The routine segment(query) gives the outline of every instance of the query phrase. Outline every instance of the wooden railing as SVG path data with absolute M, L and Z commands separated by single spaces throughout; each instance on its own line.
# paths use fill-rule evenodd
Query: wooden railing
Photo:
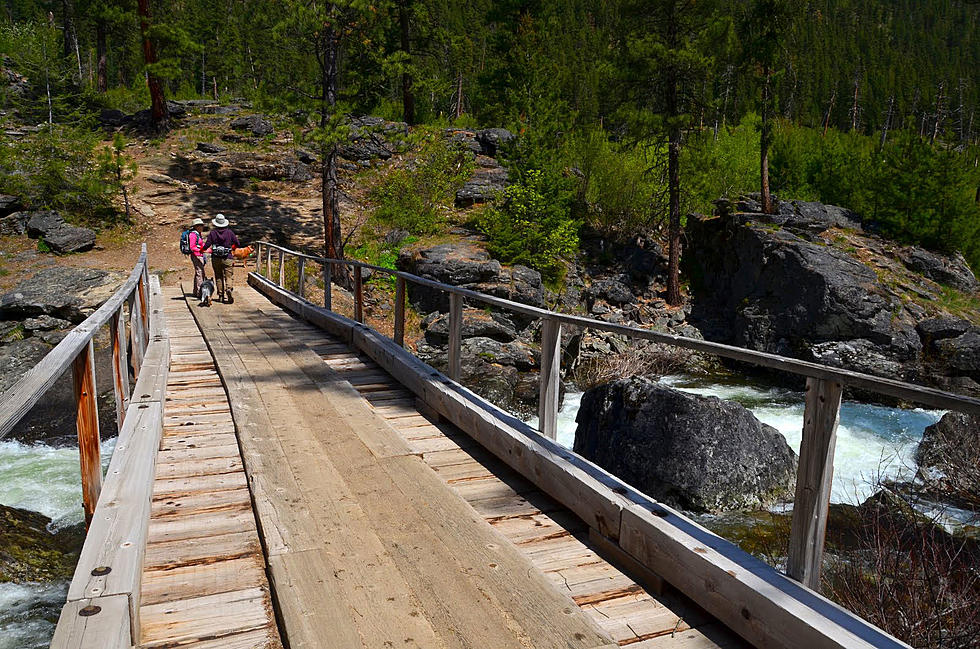
M 70 366 L 72 373 L 77 414 L 75 423 L 79 441 L 83 502 L 87 533 L 51 647 L 116 649 L 138 645 L 140 586 L 154 470 L 162 429 L 164 395 L 169 365 L 169 346 L 158 278 L 148 274 L 146 244 L 126 282 L 95 312 L 74 329 L 12 388 L 0 395 L 0 437 L 7 435 L 40 400 Z M 118 437 L 104 480 L 102 471 L 93 338 L 104 325 L 109 325 L 112 342 L 112 363 Z M 130 391 L 129 363 L 138 379 Z
M 363 323 L 362 269 L 394 277 L 396 281 L 393 342 L 404 348 L 406 284 L 411 283 L 446 293 L 449 297 L 448 377 L 457 381 L 460 375 L 460 354 L 464 299 L 542 320 L 541 339 L 539 432 L 552 440 L 556 437 L 559 406 L 560 344 L 562 327 L 567 326 L 593 329 L 714 355 L 806 377 L 805 412 L 788 558 L 787 574 L 814 590 L 818 590 L 829 504 L 836 436 L 843 388 L 849 386 L 934 408 L 980 414 L 980 400 L 927 387 L 752 350 L 555 312 L 357 261 L 329 259 L 306 254 L 267 242 L 259 242 L 256 263 L 256 272 L 265 264 L 265 277 L 273 282 L 273 253 L 278 257 L 278 286 L 284 287 L 286 260 L 295 257 L 302 277 L 309 275 L 308 265 L 313 262 L 321 267 L 324 285 L 329 288 L 336 264 L 352 268 L 354 289 L 354 321 Z M 331 310 L 331 290 L 324 290 L 323 307 Z M 305 287 L 302 279 L 297 286 L 297 295 L 305 300 Z

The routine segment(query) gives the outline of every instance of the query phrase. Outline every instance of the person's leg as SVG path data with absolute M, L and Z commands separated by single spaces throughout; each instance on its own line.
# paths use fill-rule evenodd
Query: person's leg
M 233 276 L 234 260 L 231 258 L 225 260 L 225 278 L 224 278 L 226 294 L 226 299 L 228 303 L 233 303 L 234 299 L 232 294 L 233 292 Z
M 215 285 L 217 297 L 220 301 L 224 301 L 225 280 L 224 279 L 224 267 L 223 260 L 213 256 L 212 258 L 212 262 L 215 279 Z
M 192 255 L 191 257 L 194 270 L 194 293 L 195 297 L 200 297 L 201 286 L 203 283 L 205 276 L 205 265 L 203 257 Z

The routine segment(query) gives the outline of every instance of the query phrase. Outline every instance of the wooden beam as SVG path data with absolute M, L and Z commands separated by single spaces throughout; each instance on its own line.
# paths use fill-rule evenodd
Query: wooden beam
M 843 386 L 838 383 L 821 379 L 808 378 L 807 382 L 803 431 L 793 512 L 787 567 L 787 574 L 812 589 L 819 591 L 821 567 L 832 482 L 835 446 Z
M 280 250 L 279 256 L 278 279 L 278 285 L 284 287 L 285 275 L 285 252 L 282 250 Z
M 305 258 L 301 256 L 298 260 L 298 278 L 297 293 L 301 298 L 305 298 L 304 294 L 305 292 Z
M 78 437 L 84 512 L 87 526 L 91 523 L 102 487 L 102 472 L 100 450 L 100 438 L 95 374 L 94 349 L 91 339 L 85 350 L 76 357 L 73 367 L 73 379 L 76 408 L 76 429 Z
M 324 289 L 324 308 L 328 310 L 332 310 L 332 264 L 328 262 L 323 262 L 322 270 Z
M 448 376 L 455 381 L 459 380 L 461 372 L 461 340 L 463 317 L 463 300 L 462 296 L 455 294 L 450 294 L 449 327 L 448 356 Z
M 557 420 L 560 403 L 559 396 L 561 356 L 561 325 L 559 321 L 549 318 L 543 320 L 542 332 L 539 379 L 539 421 L 538 428 L 541 434 L 553 440 L 557 438 Z
M 353 272 L 354 286 L 354 320 L 360 323 L 363 323 L 363 279 L 361 269 L 360 267 L 355 267 Z
M 394 340 L 399 346 L 404 347 L 405 313 L 406 291 L 406 282 L 404 278 L 398 277 L 396 281 L 395 303 Z
M 51 649 L 129 649 L 133 644 L 129 614 L 128 598 L 124 595 L 107 597 L 96 597 L 67 603 L 63 608 L 51 644 Z
M 126 345 L 126 335 L 125 318 L 121 306 L 110 321 L 110 334 L 112 338 L 112 363 L 114 383 L 114 391 L 117 419 L 117 431 L 122 430 L 130 398 L 129 372 Z

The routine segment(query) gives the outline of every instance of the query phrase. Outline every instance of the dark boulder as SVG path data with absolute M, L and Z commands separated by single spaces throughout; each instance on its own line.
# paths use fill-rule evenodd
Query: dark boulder
M 89 268 L 53 267 L 38 271 L 33 277 L 18 284 L 12 291 L 0 296 L 0 319 L 13 320 L 47 315 L 78 323 L 107 301 L 126 278 L 124 274 Z
M 71 579 L 84 536 L 84 529 L 71 529 L 53 533 L 48 530 L 50 519 L 39 513 L 0 504 L 0 583 L 7 582 L 20 583 Z
M 443 244 L 423 249 L 401 249 L 397 263 L 398 269 L 432 280 L 477 291 L 531 305 L 543 306 L 544 289 L 539 272 L 520 265 L 505 269 L 497 260 L 493 260 L 485 250 L 469 243 Z M 448 311 L 448 295 L 441 291 L 409 283 L 408 296 L 414 306 L 421 312 Z
M 916 330 L 919 334 L 924 342 L 943 340 L 949 338 L 954 338 L 963 334 L 973 326 L 969 321 L 960 318 L 948 317 L 936 317 L 921 321 L 916 324 Z
M 959 336 L 938 341 L 932 344 L 938 357 L 936 360 L 960 373 L 976 378 L 980 378 L 980 328 L 972 327 L 971 329 Z
M 87 228 L 73 226 L 65 222 L 64 218 L 58 213 L 53 211 L 33 212 L 27 224 L 27 234 L 32 238 L 42 238 L 53 252 L 60 254 L 86 251 L 94 247 L 96 240 L 95 232 Z
M 492 157 L 497 157 L 501 148 L 514 141 L 516 137 L 513 133 L 506 129 L 500 128 L 491 128 L 478 131 L 475 135 L 475 139 L 480 144 L 480 154 Z
M 27 234 L 27 224 L 31 217 L 31 213 L 22 211 L 9 214 L 0 218 L 0 236 L 21 236 Z
M 583 397 L 577 420 L 574 450 L 654 498 L 690 511 L 705 512 L 764 507 L 791 498 L 795 480 L 796 457 L 778 430 L 760 422 L 742 406 L 716 398 L 691 395 L 665 387 L 650 379 L 633 378 L 620 380 L 588 390 Z
M 492 201 L 499 197 L 506 187 L 508 182 L 508 173 L 507 169 L 497 164 L 495 160 L 478 155 L 477 161 L 478 165 L 473 175 L 456 193 L 455 202 L 456 207 L 461 208 L 469 207 L 476 204 L 484 204 Z
M 99 119 L 99 123 L 104 127 L 113 128 L 117 128 L 128 123 L 132 118 L 126 115 L 122 110 L 116 109 L 103 109 L 100 114 Z
M 586 295 L 587 301 L 593 302 L 599 300 L 604 301 L 611 305 L 621 306 L 635 301 L 635 297 L 628 287 L 623 283 L 613 279 L 601 279 L 593 282 L 586 290 Z
M 235 130 L 247 132 L 256 137 L 260 137 L 273 134 L 274 128 L 271 122 L 265 117 L 258 115 L 251 115 L 233 119 L 230 123 L 230 127 Z
M 934 281 L 965 292 L 976 292 L 980 286 L 976 278 L 963 257 L 958 253 L 951 256 L 945 256 L 919 248 L 913 247 L 907 250 L 903 256 L 902 260 L 907 267 Z
M 15 196 L 3 194 L 0 194 L 0 217 L 4 217 L 22 209 L 22 205 L 19 198 Z
M 225 146 L 210 142 L 197 142 L 196 147 L 197 151 L 207 154 L 213 154 L 222 153 L 227 150 Z
M 3 371 L 0 375 L 0 392 L 7 390 L 15 384 L 24 374 L 38 363 L 49 351 L 50 347 L 37 338 L 32 337 L 0 345 L 0 367 L 3 367 Z
M 477 309 L 466 308 L 463 313 L 463 322 L 461 330 L 461 337 L 465 339 L 478 337 L 487 338 L 504 343 L 513 342 L 517 337 L 517 333 L 514 323 L 504 315 Z M 449 315 L 436 312 L 423 320 L 421 326 L 425 333 L 425 339 L 431 345 L 446 345 L 449 337 Z
M 980 506 L 980 447 L 977 437 L 980 426 L 980 416 L 951 412 L 944 415 L 937 423 L 927 427 L 916 451 L 916 461 L 918 465 L 918 476 L 930 492 L 948 501 L 977 510 Z

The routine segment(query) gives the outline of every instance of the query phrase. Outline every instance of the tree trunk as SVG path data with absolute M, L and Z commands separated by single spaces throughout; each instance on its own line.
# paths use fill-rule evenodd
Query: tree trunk
M 762 108 L 762 128 L 760 148 L 761 194 L 761 200 L 763 213 L 768 214 L 776 213 L 770 191 L 768 157 L 772 134 L 771 115 L 770 117 L 771 71 L 767 68 L 765 72 L 765 79 L 763 87 Z
M 77 82 L 81 85 L 83 75 L 80 54 L 74 20 L 74 6 L 72 0 L 62 0 L 63 18 L 63 36 L 64 56 L 67 59 L 74 55 L 77 65 Z
M 678 121 L 680 112 L 678 71 L 673 65 L 667 72 L 667 110 L 669 122 L 668 129 L 668 193 L 669 197 L 668 268 L 666 302 L 672 306 L 679 306 L 682 302 L 680 291 L 679 267 L 681 236 L 680 209 L 680 160 L 682 132 Z M 672 13 L 668 18 L 668 47 L 677 48 L 676 18 Z
M 411 63 L 411 41 L 410 0 L 399 0 L 399 20 L 400 26 L 401 48 L 406 56 L 406 66 Z M 415 101 L 413 91 L 413 77 L 407 68 L 402 74 L 403 117 L 405 122 L 411 125 L 415 123 Z
M 96 40 L 97 62 L 97 88 L 99 92 L 106 92 L 108 88 L 107 67 L 107 49 L 106 26 L 105 21 L 100 19 L 96 23 Z
M 456 87 L 456 102 L 453 113 L 454 120 L 458 120 L 463 114 L 463 78 L 461 70 L 457 72 Z
M 339 207 L 339 189 L 337 173 L 337 144 L 333 142 L 325 143 L 321 146 L 322 166 L 322 204 L 324 235 L 324 256 L 328 258 L 340 259 L 344 256 Z M 340 39 L 340 35 L 332 25 L 327 26 L 322 42 L 321 91 L 321 129 L 327 130 L 336 105 Z M 347 268 L 337 268 L 341 277 L 347 277 Z
M 167 128 L 168 113 L 161 82 L 157 76 L 147 70 L 147 82 L 151 98 L 151 116 L 154 127 L 158 130 L 163 130 Z M 138 12 L 140 19 L 140 28 L 142 39 L 142 46 L 145 64 L 148 68 L 157 62 L 155 47 L 148 34 L 151 20 L 150 9 L 150 0 L 138 0 Z

